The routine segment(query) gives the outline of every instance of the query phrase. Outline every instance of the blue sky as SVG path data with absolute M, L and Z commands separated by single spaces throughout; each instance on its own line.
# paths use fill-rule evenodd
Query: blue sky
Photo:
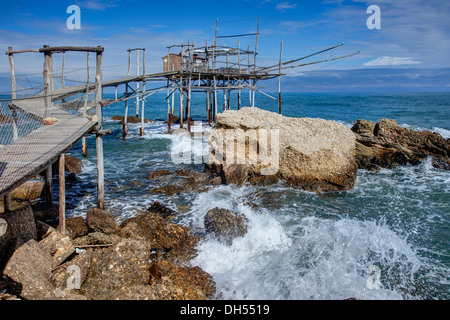
M 0 16 L 0 47 L 6 50 L 9 45 L 16 49 L 39 48 L 46 44 L 53 46 L 66 45 L 94 46 L 101 45 L 105 46 L 104 65 L 118 67 L 105 69 L 105 78 L 122 77 L 126 71 L 127 55 L 126 50 L 131 47 L 145 47 L 147 51 L 147 67 L 150 72 L 162 71 L 161 57 L 166 54 L 168 45 L 189 41 L 201 45 L 214 39 L 215 20 L 219 18 L 219 35 L 256 32 L 258 16 L 262 19 L 258 62 L 263 65 L 271 65 L 277 62 L 279 56 L 280 42 L 284 43 L 283 60 L 294 59 L 343 42 L 344 46 L 316 57 L 320 59 L 332 58 L 361 50 L 361 54 L 346 59 L 299 69 L 286 70 L 287 74 L 294 77 L 302 84 L 313 74 L 316 80 L 310 91 L 334 91 L 328 82 L 321 89 L 320 74 L 329 79 L 331 70 L 341 76 L 340 81 L 368 88 L 371 83 L 364 83 L 364 75 L 379 76 L 384 85 L 379 86 L 380 90 L 394 87 L 401 82 L 401 88 L 408 87 L 408 77 L 413 80 L 410 85 L 423 91 L 450 90 L 450 85 L 448 52 L 450 52 L 450 34 L 447 21 L 450 14 L 450 1 L 436 0 L 375 0 L 371 1 L 353 0 L 309 0 L 295 1 L 275 0 L 181 1 L 167 1 L 72 0 L 68 1 L 11 1 L 3 4 Z M 42 72 L 43 57 L 39 54 L 16 55 L 17 73 L 22 74 Z M 81 30 L 70 30 L 66 28 L 67 7 L 73 3 L 81 7 Z M 369 30 L 365 24 L 370 15 L 366 11 L 370 5 L 378 5 L 381 10 L 381 30 Z M 8 57 L 3 55 L 0 65 L 0 91 L 9 90 L 6 79 L 9 73 Z M 85 57 L 75 53 L 67 57 L 67 67 L 76 68 L 85 65 Z M 241 38 L 242 48 L 250 43 L 253 38 Z M 237 39 L 233 38 L 223 43 L 237 46 Z M 439 70 L 431 83 L 429 74 L 434 69 Z M 55 68 L 58 68 L 59 58 L 55 58 Z M 396 76 L 385 77 L 391 73 Z

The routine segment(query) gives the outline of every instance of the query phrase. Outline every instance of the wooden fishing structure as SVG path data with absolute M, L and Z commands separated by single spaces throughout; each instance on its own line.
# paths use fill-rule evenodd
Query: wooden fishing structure
M 103 136 L 111 132 L 102 129 L 103 117 L 102 108 L 115 103 L 124 102 L 123 139 L 128 135 L 127 123 L 130 101 L 135 100 L 135 115 L 141 119 L 140 136 L 144 135 L 144 116 L 146 98 L 158 92 L 166 92 L 167 112 L 167 121 L 169 133 L 174 125 L 176 100 L 178 100 L 179 127 L 183 128 L 187 122 L 187 130 L 191 131 L 191 98 L 193 92 L 206 93 L 205 108 L 208 125 L 214 123 L 219 110 L 218 95 L 223 94 L 222 111 L 231 109 L 231 93 L 237 91 L 237 109 L 246 104 L 242 99 L 242 91 L 248 90 L 248 106 L 255 107 L 255 94 L 260 93 L 276 101 L 279 113 L 282 112 L 281 78 L 285 69 L 326 62 L 353 56 L 359 52 L 338 57 L 300 64 L 294 64 L 300 61 L 334 49 L 343 45 L 334 46 L 307 56 L 283 62 L 283 42 L 281 42 L 279 62 L 271 66 L 258 66 L 257 62 L 260 33 L 260 19 L 255 33 L 231 35 L 219 35 L 217 19 L 214 41 L 198 47 L 190 42 L 168 46 L 167 56 L 163 57 L 163 72 L 146 74 L 146 48 L 129 48 L 128 53 L 128 67 L 126 77 L 103 81 L 103 47 L 51 47 L 46 45 L 39 49 L 14 50 L 10 46 L 7 52 L 11 69 L 11 99 L 5 102 L 8 106 L 1 111 L 7 110 L 6 122 L 0 124 L 0 131 L 11 130 L 10 142 L 0 148 L 0 197 L 4 197 L 4 211 L 10 210 L 10 192 L 39 173 L 44 173 L 48 205 L 53 205 L 52 164 L 57 162 L 59 169 L 59 195 L 60 229 L 64 234 L 65 226 L 65 195 L 64 154 L 81 139 L 83 156 L 87 156 L 86 134 L 96 134 L 97 175 L 97 208 L 104 209 L 104 183 Z M 17 97 L 17 93 L 14 55 L 26 53 L 39 53 L 44 55 L 44 64 L 43 75 L 44 81 L 42 94 L 26 97 Z M 87 78 L 85 84 L 67 87 L 65 70 L 66 54 L 71 52 L 84 52 L 87 56 Z M 61 88 L 54 89 L 53 58 L 54 54 L 62 54 Z M 278 77 L 278 96 L 274 97 L 258 88 L 258 82 Z M 81 93 L 83 101 L 76 114 L 64 110 L 64 106 L 69 103 L 66 99 Z M 20 124 L 26 116 L 37 124 L 33 129 L 24 131 Z M 90 54 L 96 54 L 96 70 L 93 83 L 90 74 Z M 114 88 L 115 95 L 113 100 L 103 100 L 103 88 Z M 218 43 L 221 39 L 237 39 L 237 47 L 225 46 Z M 244 37 L 253 37 L 252 44 L 242 49 L 240 39 Z M 136 74 L 132 75 L 132 54 L 136 54 Z M 153 82 L 165 84 L 152 88 L 147 85 Z M 124 85 L 124 93 L 118 95 L 118 88 Z M 95 93 L 95 98 L 90 102 L 88 98 L 91 93 Z M 91 109 L 95 109 L 95 114 L 89 113 Z

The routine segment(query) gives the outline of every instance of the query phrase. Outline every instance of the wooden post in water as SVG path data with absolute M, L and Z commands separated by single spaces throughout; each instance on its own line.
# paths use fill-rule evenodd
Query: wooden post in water
M 50 116 L 51 99 L 52 91 L 52 73 L 51 69 L 52 65 L 52 52 L 50 51 L 45 51 L 44 54 L 44 69 L 43 73 L 44 79 L 44 95 L 45 111 L 44 116 L 45 118 Z M 44 44 L 44 48 L 48 48 L 49 46 Z
M 184 92 L 183 87 L 184 83 L 183 82 L 183 78 L 182 74 L 184 71 L 184 44 L 182 44 L 181 49 L 181 67 L 180 86 L 179 90 L 180 92 L 180 119 L 179 117 L 180 124 L 180 128 L 183 128 L 184 120 L 184 98 L 183 96 Z
M 282 62 L 283 46 L 283 42 L 281 42 L 280 54 L 279 67 L 278 85 L 278 104 L 279 114 L 281 114 L 282 113 L 281 108 L 282 103 L 281 98 L 281 72 Z
M 171 120 L 172 122 L 171 112 L 170 97 L 170 80 L 171 79 L 167 78 L 167 96 L 166 100 L 167 104 L 167 115 L 168 131 L 170 134 L 171 130 Z M 173 95 L 173 92 L 172 93 Z
M 65 156 L 66 155 L 62 154 L 59 157 L 59 219 L 58 230 L 64 237 L 65 235 Z
M 169 101 L 170 95 L 170 79 L 168 76 L 167 81 L 167 115 L 168 131 L 170 134 L 171 130 L 172 112 L 171 113 L 170 99 Z M 168 48 L 167 61 L 167 71 L 170 71 L 170 47 Z M 172 95 L 174 94 L 172 90 Z M 173 87 L 173 83 L 172 81 L 172 85 Z
M 45 173 L 45 186 L 46 202 L 48 206 L 52 206 L 53 204 L 53 187 L 52 180 L 53 174 L 52 169 L 52 165 L 50 165 L 46 168 Z
M 249 83 L 249 107 L 252 107 L 252 88 L 250 84 L 250 76 L 248 81 Z M 248 57 L 248 68 L 247 70 L 248 72 L 249 77 L 251 73 L 250 66 L 250 46 L 248 46 L 248 51 L 247 49 Z
M 240 47 L 240 40 L 238 40 L 238 67 L 239 79 L 241 75 L 241 68 Z M 239 82 L 238 93 L 237 109 L 240 110 L 241 100 L 241 85 Z
M 140 135 L 141 137 L 144 136 L 144 118 L 145 100 L 146 86 L 146 82 L 144 77 L 143 82 L 143 95 L 141 101 L 142 101 L 141 116 L 141 122 Z M 143 50 L 143 76 L 145 76 L 145 48 L 141 50 Z
M 104 173 L 103 150 L 103 134 L 97 132 L 96 139 L 97 161 L 97 175 L 98 173 L 97 182 L 97 207 L 100 209 L 104 209 Z M 100 104 L 101 99 L 102 65 L 102 52 L 97 52 L 96 67 L 96 100 L 95 98 L 98 123 L 98 129 L 101 130 L 102 124 L 102 108 Z
M 190 52 L 189 57 L 189 66 L 188 71 L 189 69 L 188 89 L 187 108 L 187 115 L 188 127 L 188 131 L 191 132 L 191 91 L 192 73 L 193 51 L 194 47 L 194 43 L 193 42 L 192 47 L 189 47 Z
M 139 117 L 139 106 L 140 102 L 139 91 L 140 84 L 139 79 L 136 83 L 136 117 Z M 139 62 L 139 49 L 136 50 L 137 64 L 137 71 L 136 75 L 139 76 L 140 71 Z
M 103 139 L 102 141 L 103 136 L 101 133 L 97 133 L 96 136 L 97 161 L 97 175 L 98 173 L 97 182 L 97 208 L 102 209 L 104 209 L 104 173 L 103 150 Z
M 213 120 L 214 124 L 216 122 L 217 108 L 217 93 L 216 78 L 215 73 L 213 78 L 214 84 L 214 99 Z

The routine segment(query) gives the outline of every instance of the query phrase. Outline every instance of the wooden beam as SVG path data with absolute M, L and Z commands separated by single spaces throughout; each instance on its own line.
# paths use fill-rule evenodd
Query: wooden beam
M 47 53 L 58 52 L 65 52 L 69 51 L 80 52 L 92 52 L 101 53 L 105 50 L 102 46 L 92 47 L 84 47 L 64 46 L 56 47 L 44 46 L 43 48 L 39 49 L 39 52 Z
M 65 217 L 65 156 L 66 155 L 62 154 L 59 157 L 59 219 L 58 230 L 64 237 L 65 235 L 66 230 Z

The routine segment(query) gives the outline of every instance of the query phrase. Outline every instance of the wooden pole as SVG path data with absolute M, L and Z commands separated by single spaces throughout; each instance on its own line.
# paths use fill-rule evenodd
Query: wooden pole
M 96 137 L 97 160 L 97 175 L 98 173 L 97 182 L 97 208 L 104 210 L 104 173 L 103 150 L 103 135 L 97 132 Z
M 44 93 L 45 97 L 44 99 L 45 109 L 44 118 L 50 117 L 51 97 L 52 92 L 51 87 L 51 66 L 52 54 L 49 50 L 44 53 L 44 69 L 43 73 L 44 79 Z M 44 45 L 44 48 L 49 47 L 48 45 Z
M 97 132 L 96 139 L 97 161 L 97 171 L 98 175 L 97 180 L 97 207 L 100 209 L 104 209 L 104 172 L 103 149 L 103 135 Z M 97 107 L 98 127 L 99 131 L 102 126 L 102 111 L 100 103 L 101 98 L 102 66 L 102 53 L 97 51 L 96 72 L 96 103 Z
M 128 59 L 128 66 L 127 77 L 130 77 L 131 65 L 131 48 L 127 51 L 129 52 Z
M 175 87 L 175 83 L 174 82 L 172 78 L 172 99 L 171 112 L 171 116 L 172 118 L 175 112 L 175 91 L 176 91 Z
M 16 99 L 16 85 L 15 66 L 12 52 L 7 55 L 9 56 L 9 60 L 11 71 L 11 96 L 12 100 Z M 8 51 L 11 52 L 13 51 L 13 47 L 8 47 Z
M 281 114 L 282 113 L 281 108 L 282 103 L 281 98 L 281 70 L 282 62 L 283 46 L 283 42 L 281 42 L 280 54 L 279 67 L 278 85 L 278 104 L 279 114 Z
M 66 54 L 65 50 L 63 53 L 62 68 L 62 88 L 65 88 L 65 52 Z
M 181 74 L 180 79 L 180 90 L 179 88 L 180 94 L 180 119 L 179 117 L 180 123 L 180 128 L 183 128 L 184 120 L 184 106 L 183 87 L 183 77 Z M 183 74 L 184 70 L 184 45 L 182 45 L 181 48 L 181 71 Z
M 170 98 L 170 80 L 168 77 L 167 82 L 167 99 L 166 97 L 167 103 L 167 113 L 168 131 L 170 134 L 171 130 L 171 113 Z M 172 94 L 173 96 L 173 91 Z
M 238 40 L 238 65 L 239 79 L 241 75 L 241 68 L 240 49 L 240 40 Z M 240 110 L 241 98 L 241 84 L 239 84 L 238 93 L 237 109 Z
M 98 128 L 100 129 L 102 125 L 102 108 L 100 104 L 100 102 L 102 99 L 102 52 L 97 52 L 96 57 L 96 79 L 95 77 L 96 85 L 95 83 L 96 97 L 95 99 L 96 103 L 96 111 L 98 119 Z
M 192 76 L 192 72 L 193 54 L 194 44 L 193 42 L 192 47 L 189 47 L 190 51 L 189 60 L 189 71 L 188 90 L 187 109 L 187 111 L 188 131 L 191 132 L 191 88 Z
M 223 110 L 224 112 L 227 108 L 227 102 L 226 89 L 223 89 Z
M 213 121 L 215 124 L 217 112 L 217 92 L 216 81 L 216 77 L 215 74 L 213 78 L 214 82 L 214 110 Z
M 210 101 L 211 95 L 211 90 L 209 89 L 207 89 L 206 92 L 206 103 L 207 119 L 209 126 L 211 123 L 210 111 L 211 105 Z M 210 82 L 208 79 L 208 88 L 210 87 Z
M 250 46 L 248 46 L 248 51 L 247 49 L 248 55 L 248 72 L 249 76 L 251 74 L 250 67 Z M 253 106 L 252 105 L 252 89 L 250 85 L 249 87 L 249 107 Z M 249 80 L 249 86 L 250 84 L 250 78 Z
M 140 135 L 141 137 L 144 136 L 144 116 L 145 104 L 145 100 L 146 86 L 146 82 L 144 79 L 143 84 L 143 98 L 140 100 L 142 100 L 141 117 L 141 122 Z
M 140 135 L 141 137 L 144 136 L 144 130 L 145 104 L 146 84 L 145 78 L 144 77 L 143 84 L 143 95 L 142 99 L 141 124 Z M 143 52 L 143 64 L 142 75 L 145 76 L 146 68 L 146 51 L 144 47 Z
M 86 90 L 84 99 L 83 116 L 83 117 L 87 117 L 86 116 L 88 101 L 89 92 L 90 72 L 90 61 L 89 52 L 87 52 L 87 77 Z M 82 153 L 85 158 L 86 158 L 88 154 L 87 151 L 87 145 L 85 136 L 83 136 L 82 139 Z
M 139 106 L 140 102 L 139 93 L 140 82 L 138 80 L 136 83 L 136 117 L 139 117 Z M 138 76 L 140 75 L 139 58 L 139 50 L 140 49 L 136 50 L 137 64 L 137 71 L 136 75 Z
M 128 83 L 125 83 L 126 88 L 125 89 L 125 95 L 127 99 L 125 101 L 125 109 L 124 118 L 122 122 L 123 130 L 123 140 L 126 140 L 127 132 L 127 126 L 128 108 Z
M 53 204 L 53 187 L 52 180 L 53 176 L 52 169 L 52 165 L 50 165 L 46 168 L 45 173 L 45 182 L 46 198 L 46 202 L 48 206 L 52 206 Z
M 62 154 L 59 157 L 59 221 L 58 230 L 64 237 L 65 235 L 65 156 L 66 155 Z
M 53 54 L 52 57 L 50 60 L 50 77 L 51 91 L 53 94 L 54 90 L 54 85 L 53 70 L 54 70 L 53 65 Z
M 11 98 L 12 100 L 16 99 L 16 85 L 15 66 L 13 57 L 13 53 L 9 53 L 8 55 L 9 57 L 9 61 L 11 69 Z M 14 109 L 13 111 L 12 123 L 13 133 L 13 141 L 16 141 L 18 138 L 18 129 L 16 121 L 16 113 Z M 13 47 L 9 47 L 7 51 L 12 52 L 13 51 Z

